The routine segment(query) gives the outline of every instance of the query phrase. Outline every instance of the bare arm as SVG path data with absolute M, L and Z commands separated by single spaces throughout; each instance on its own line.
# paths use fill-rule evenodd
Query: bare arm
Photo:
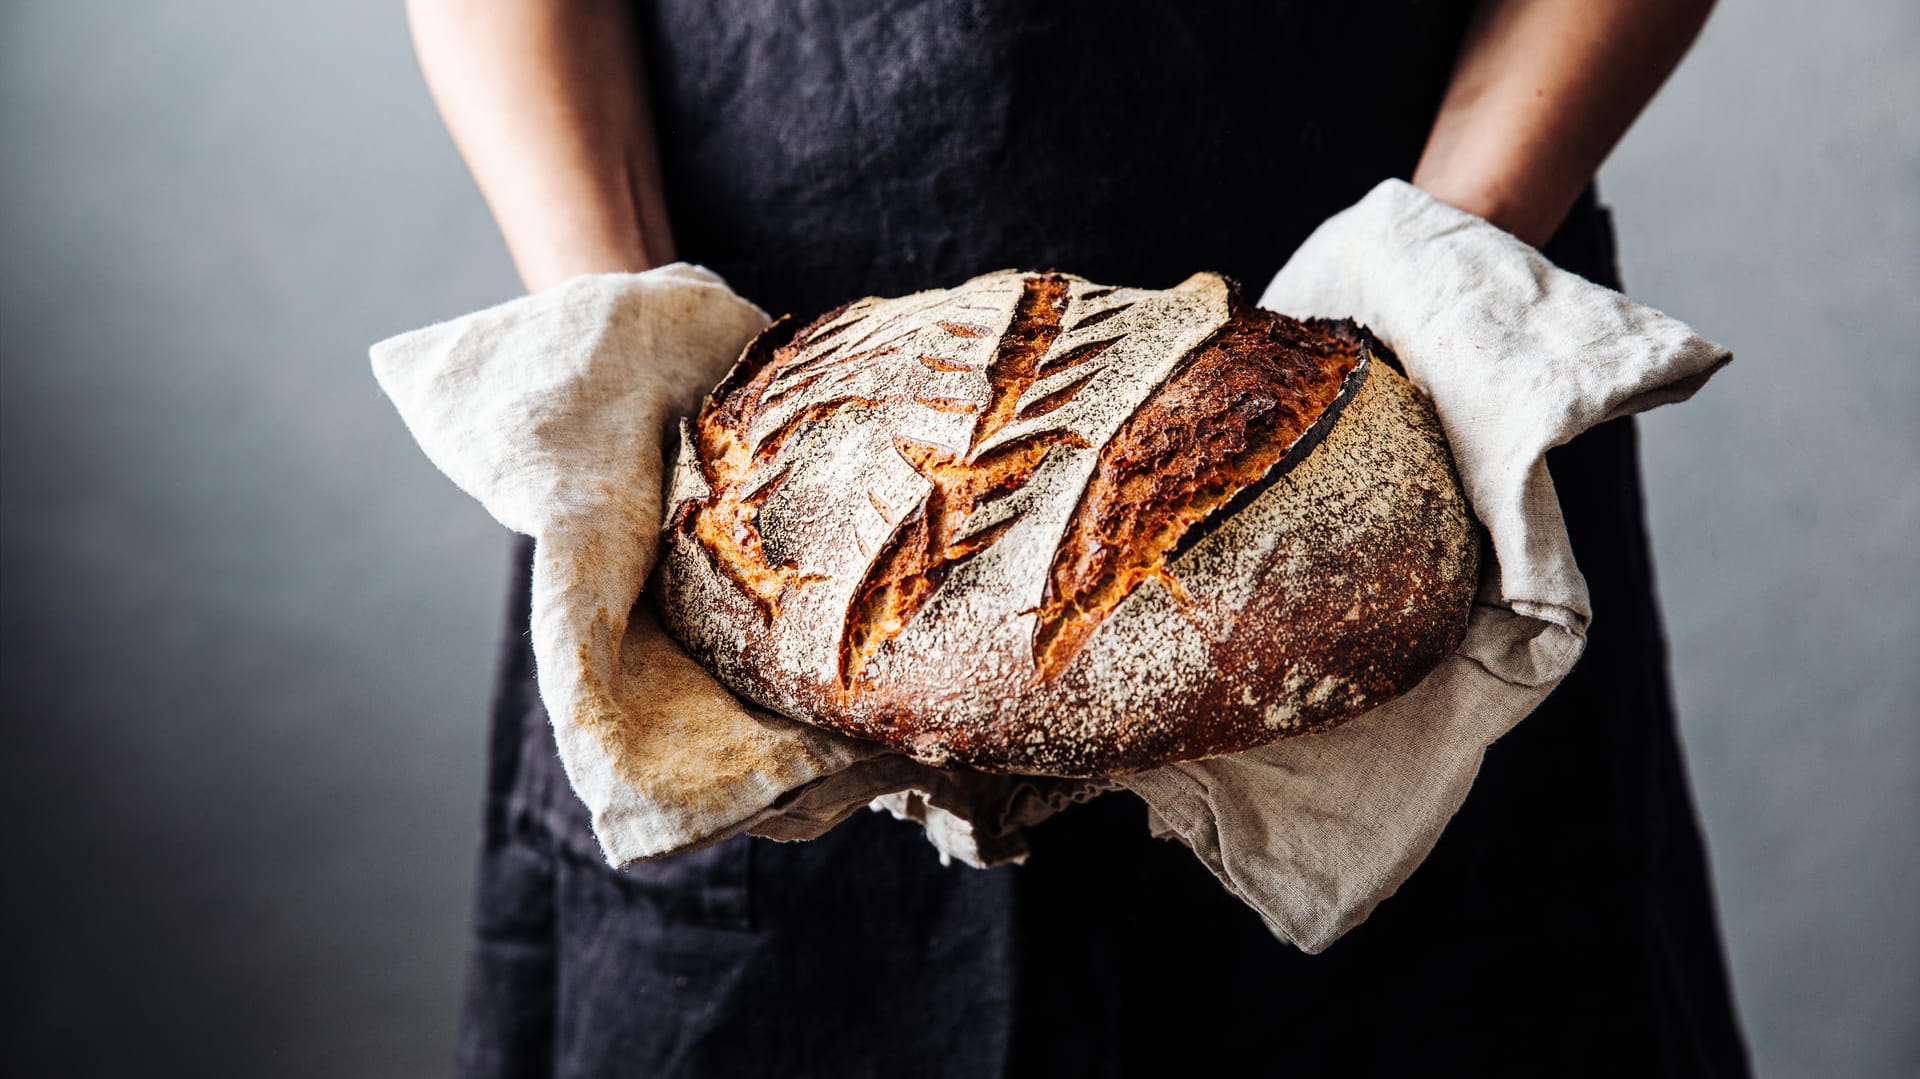
M 430 93 L 500 227 L 525 286 L 535 292 L 581 273 L 643 270 L 675 258 L 660 182 L 658 156 L 630 3 L 616 0 L 409 0 L 407 11 L 415 45 Z
M 1687 51 L 1711 9 L 1713 0 L 1483 0 L 1474 14 L 1445 98 L 1412 181 L 1443 201 L 1480 215 L 1537 247 L 1551 236 L 1613 147 Z

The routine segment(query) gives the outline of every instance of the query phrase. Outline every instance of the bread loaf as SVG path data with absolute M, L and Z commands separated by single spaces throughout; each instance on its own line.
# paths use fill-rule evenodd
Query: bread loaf
M 1324 729 L 1409 689 L 1460 642 L 1475 585 L 1480 542 L 1432 411 L 1363 329 L 1348 322 L 1296 320 L 1247 305 L 1224 277 L 1200 273 L 1168 291 L 1105 287 L 1067 274 L 1004 271 L 950 289 L 856 301 L 805 323 L 783 318 L 754 340 L 693 421 L 683 422 L 655 588 L 665 625 L 725 685 L 775 712 L 896 747 L 928 763 L 1061 776 L 1107 776 Z

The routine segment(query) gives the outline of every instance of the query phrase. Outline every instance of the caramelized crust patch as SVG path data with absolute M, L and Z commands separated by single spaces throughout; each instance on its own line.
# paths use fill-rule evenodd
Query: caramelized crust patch
M 1334 401 L 1346 376 L 1359 360 L 1361 342 L 1337 323 L 1306 323 L 1256 308 L 1243 308 L 1156 391 L 1102 450 L 1095 472 L 1056 555 L 1036 641 L 1039 670 L 1052 671 L 1071 657 L 1108 611 L 1146 578 L 1157 575 L 1177 595 L 1178 583 L 1163 572 L 1165 560 L 1187 531 L 1268 472 Z
M 791 322 L 776 323 L 748 346 L 737 368 L 706 402 L 695 428 L 704 475 L 714 492 L 709 503 L 694 510 L 683 523 L 713 554 L 718 565 L 769 614 L 793 574 L 766 563 L 755 518 L 755 507 L 740 497 L 739 484 L 753 462 L 745 431 L 775 368 L 776 334 L 782 345 L 793 336 Z M 816 321 L 816 325 L 836 314 L 838 309 Z

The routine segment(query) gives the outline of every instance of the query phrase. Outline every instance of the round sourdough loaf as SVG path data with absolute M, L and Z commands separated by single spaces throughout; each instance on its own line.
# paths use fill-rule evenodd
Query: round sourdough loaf
M 931 764 L 1064 776 L 1104 776 L 1248 748 L 1329 727 L 1409 689 L 1461 641 L 1475 587 L 1480 542 L 1434 414 L 1377 343 L 1352 322 L 1299 321 L 1245 304 L 1230 281 L 1209 272 L 1162 291 L 1105 287 L 1068 274 L 1003 271 L 944 290 L 856 301 L 804 324 L 782 318 L 751 343 L 693 422 L 683 421 L 654 594 L 669 630 L 731 690 L 786 716 L 893 746 Z

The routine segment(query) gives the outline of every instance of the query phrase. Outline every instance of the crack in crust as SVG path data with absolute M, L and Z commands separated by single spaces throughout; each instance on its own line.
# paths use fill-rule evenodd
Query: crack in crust
M 996 541 L 1012 524 L 1011 518 L 962 535 L 962 529 L 979 505 L 1007 496 L 1024 486 L 1051 445 L 1074 441 L 1071 431 L 1040 435 L 999 449 L 968 465 L 968 459 L 981 443 L 1013 420 L 1020 395 L 1038 377 L 1038 363 L 1059 334 L 1067 283 L 1056 276 L 1028 278 L 1014 317 L 989 370 L 992 394 L 972 434 L 966 454 L 953 454 L 921 442 L 899 442 L 903 455 L 933 485 L 926 504 L 893 537 L 867 576 L 850 607 L 843 636 L 842 685 L 851 685 L 876 649 L 897 636 L 947 576 L 949 564 L 965 560 Z
M 1271 477 L 1292 448 L 1333 405 L 1347 376 L 1357 368 L 1363 346 L 1350 324 L 1306 323 L 1257 309 L 1242 309 L 1163 383 L 1100 452 L 1099 461 L 1055 558 L 1035 643 L 1038 670 L 1049 674 L 1073 656 L 1110 610 L 1145 579 L 1156 578 L 1172 590 L 1180 588 L 1165 564 L 1218 510 Z

